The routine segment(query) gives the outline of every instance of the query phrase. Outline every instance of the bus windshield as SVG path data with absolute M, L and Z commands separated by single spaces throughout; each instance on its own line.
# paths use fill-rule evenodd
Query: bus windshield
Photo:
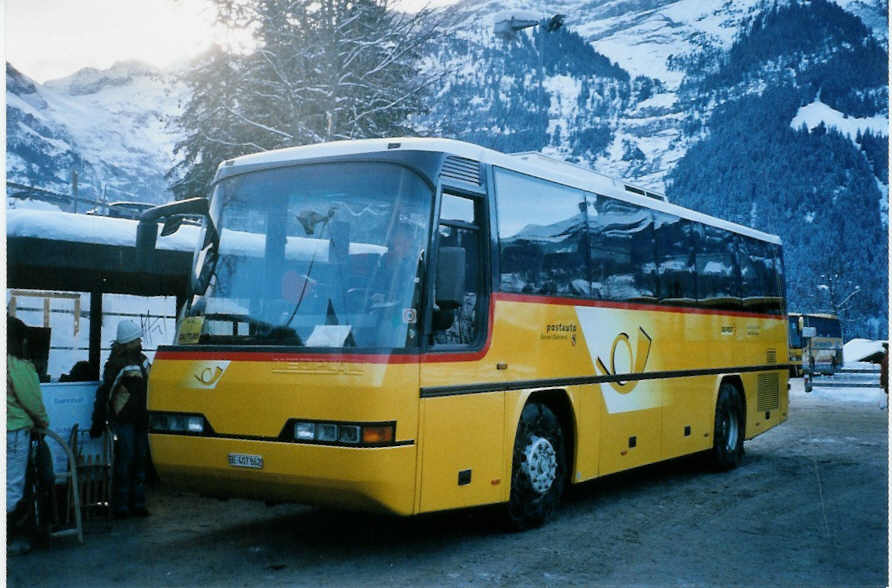
M 219 256 L 195 256 L 200 263 L 217 265 L 196 269 L 197 275 L 205 271 L 211 276 L 204 291 L 194 297 L 187 308 L 185 324 L 200 333 L 192 343 L 210 345 L 278 345 L 316 347 L 395 348 L 415 347 L 424 245 L 428 240 L 433 191 L 417 174 L 401 166 L 385 163 L 348 163 L 344 162 L 271 169 L 232 177 L 219 182 L 212 197 L 212 212 L 220 235 Z
M 817 337 L 830 338 L 842 338 L 841 325 L 839 319 L 831 317 L 813 316 L 808 316 L 806 319 L 807 326 L 815 327 Z

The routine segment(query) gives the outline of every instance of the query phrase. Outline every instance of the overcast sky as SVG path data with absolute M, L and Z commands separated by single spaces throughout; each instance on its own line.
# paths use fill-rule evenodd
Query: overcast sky
M 39 82 L 66 76 L 84 67 L 106 68 L 118 61 L 134 59 L 163 67 L 198 54 L 216 40 L 224 40 L 226 33 L 214 30 L 211 24 L 213 14 L 206 0 L 1 0 L 5 9 L 5 59 L 26 75 Z M 421 0 L 406 0 L 402 3 L 409 7 L 424 5 Z M 455 0 L 437 0 L 436 5 L 448 4 Z

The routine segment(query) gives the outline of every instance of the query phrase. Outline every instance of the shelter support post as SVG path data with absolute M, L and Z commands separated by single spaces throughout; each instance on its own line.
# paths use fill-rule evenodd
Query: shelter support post
M 101 367 L 100 363 L 101 343 L 102 311 L 102 292 L 98 290 L 93 290 L 90 294 L 90 313 L 89 336 L 89 361 L 93 374 L 99 379 L 100 372 Z
M 179 317 L 181 312 L 187 301 L 188 297 L 178 294 L 176 297 L 176 317 Z

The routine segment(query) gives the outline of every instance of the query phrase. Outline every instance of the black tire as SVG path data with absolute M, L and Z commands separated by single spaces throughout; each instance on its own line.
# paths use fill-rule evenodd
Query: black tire
M 712 464 L 719 470 L 724 471 L 736 468 L 741 462 L 743 455 L 743 444 L 745 433 L 745 415 L 743 402 L 737 388 L 732 384 L 726 382 L 721 384 L 716 405 L 714 436 L 714 442 L 711 457 Z
M 506 511 L 509 529 L 520 531 L 540 526 L 550 519 L 558 506 L 567 481 L 567 454 L 562 431 L 557 417 L 547 406 L 533 402 L 524 407 L 520 418 L 514 446 L 510 497 Z

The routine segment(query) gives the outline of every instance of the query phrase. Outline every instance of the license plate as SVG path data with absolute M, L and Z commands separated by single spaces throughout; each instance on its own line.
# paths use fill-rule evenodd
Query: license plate
M 258 469 L 263 469 L 263 456 L 257 455 L 244 454 L 230 453 L 228 456 L 229 466 Z

